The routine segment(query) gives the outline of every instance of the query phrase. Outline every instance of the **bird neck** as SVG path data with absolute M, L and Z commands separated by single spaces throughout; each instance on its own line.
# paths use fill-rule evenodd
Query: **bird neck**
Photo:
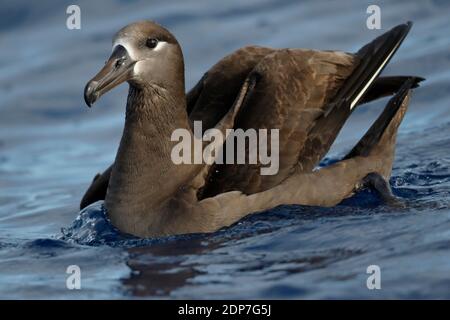
M 194 165 L 183 164 L 175 165 L 171 159 L 171 151 L 176 142 L 171 142 L 171 135 L 175 129 L 185 129 L 191 131 L 188 116 L 186 110 L 186 101 L 183 84 L 176 87 L 162 87 L 154 85 L 143 87 L 130 86 L 126 110 L 126 117 L 124 129 L 112 172 L 105 201 L 109 216 L 114 225 L 125 232 L 135 233 L 138 224 L 144 222 L 152 224 L 152 219 L 156 221 L 158 217 L 151 217 L 162 203 L 171 198 L 179 188 L 192 178 L 195 173 Z

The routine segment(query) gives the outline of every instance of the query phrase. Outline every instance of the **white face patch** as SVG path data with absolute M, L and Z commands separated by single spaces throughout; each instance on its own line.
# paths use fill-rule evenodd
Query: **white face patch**
M 123 46 L 126 50 L 131 59 L 135 60 L 136 62 L 137 58 L 137 54 L 136 50 L 133 46 L 132 43 L 125 38 L 120 38 L 113 42 L 112 52 L 113 50 L 114 52 L 115 47 L 119 45 Z
M 158 42 L 157 46 L 152 50 L 157 51 L 159 51 L 163 49 L 167 44 L 167 42 L 163 41 L 158 41 Z
M 138 61 L 138 54 L 137 50 L 130 41 L 126 38 L 120 38 L 115 40 L 113 44 L 112 51 L 114 51 L 115 47 L 119 45 L 123 46 L 126 50 L 131 59 L 135 60 L 133 61 Z M 158 41 L 158 43 L 156 47 L 151 50 L 155 51 L 161 51 L 167 44 L 167 42 L 163 41 Z
M 137 62 L 134 64 L 133 71 L 134 75 L 139 75 L 142 70 L 143 64 L 145 60 L 149 60 L 153 59 L 152 57 L 141 59 L 137 58 L 141 55 L 138 54 L 138 49 L 136 49 L 131 41 L 127 38 L 119 38 L 115 40 L 113 44 L 112 51 L 119 45 L 123 46 L 126 50 L 130 58 Z M 168 44 L 167 42 L 163 41 L 158 41 L 157 46 L 151 50 L 154 51 L 160 51 L 164 49 Z
M 134 75 L 138 75 L 141 71 L 141 66 L 142 68 L 143 61 L 139 61 L 135 63 L 133 69 L 133 73 Z

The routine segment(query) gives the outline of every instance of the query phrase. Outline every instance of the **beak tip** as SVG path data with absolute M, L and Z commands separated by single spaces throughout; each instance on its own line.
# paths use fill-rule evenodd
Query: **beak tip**
M 113 52 L 103 68 L 98 73 L 98 74 L 87 83 L 84 89 L 84 99 L 88 107 L 91 108 L 94 103 L 104 94 L 121 83 L 128 80 L 131 71 L 135 62 L 130 59 L 126 50 L 123 46 L 120 45 L 115 47 Z
M 92 81 L 90 81 L 86 86 L 84 92 L 84 98 L 86 105 L 90 108 L 91 108 L 97 98 L 96 89 L 97 83 Z
M 87 107 L 90 108 L 91 108 L 94 102 L 91 100 L 85 97 L 85 102 Z

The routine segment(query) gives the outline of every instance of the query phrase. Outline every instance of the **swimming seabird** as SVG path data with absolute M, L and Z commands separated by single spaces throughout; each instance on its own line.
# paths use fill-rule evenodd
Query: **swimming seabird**
M 84 96 L 89 107 L 103 94 L 126 80 L 129 84 L 129 89 L 123 133 L 114 163 L 104 173 L 96 175 L 80 204 L 80 208 L 102 199 L 111 223 L 123 232 L 142 237 L 205 232 L 213 232 L 223 227 L 231 225 L 249 214 L 265 210 L 284 204 L 334 206 L 364 186 L 374 187 L 388 203 L 398 202 L 390 191 L 388 182 L 391 172 L 397 131 L 408 105 L 411 90 L 423 79 L 416 77 L 379 77 L 381 72 L 398 48 L 411 28 L 411 22 L 397 26 L 366 45 L 354 54 L 337 51 L 323 51 L 304 49 L 275 49 L 256 46 L 244 47 L 227 56 L 214 65 L 189 92 L 185 95 L 184 64 L 182 51 L 176 39 L 168 30 L 151 21 L 140 21 L 124 27 L 114 37 L 112 54 L 100 72 L 86 84 Z M 173 131 L 182 128 L 192 132 L 193 121 L 202 121 L 203 129 L 216 128 L 223 132 L 230 128 L 279 128 L 279 172 L 275 175 L 260 175 L 260 164 L 176 164 L 171 161 L 171 150 L 174 144 L 170 138 Z M 346 120 L 356 107 L 366 102 L 395 93 L 377 120 L 348 155 L 336 163 L 320 169 L 316 168 L 329 149 Z

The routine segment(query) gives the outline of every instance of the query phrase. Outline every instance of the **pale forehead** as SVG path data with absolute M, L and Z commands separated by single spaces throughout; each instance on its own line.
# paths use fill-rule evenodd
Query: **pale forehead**
M 112 50 L 113 51 L 119 45 L 123 46 L 126 50 L 127 51 L 129 56 L 133 59 L 137 59 L 138 53 L 138 49 L 136 46 L 135 40 L 131 37 L 121 36 L 119 37 L 115 37 L 113 41 Z
M 119 30 L 115 36 L 115 38 L 133 38 L 135 39 L 140 38 L 153 37 L 158 38 L 167 42 L 176 42 L 173 36 L 168 30 L 161 26 L 151 21 L 140 21 L 128 25 Z
M 136 43 L 140 38 L 144 38 L 145 36 L 144 32 L 137 25 L 133 24 L 125 27 L 118 31 L 113 38 L 113 47 L 114 47 L 118 44 L 126 44 L 131 45 L 132 43 Z
M 139 43 L 150 37 L 156 37 L 159 41 L 158 46 L 153 50 L 157 51 L 162 49 L 166 45 L 168 41 L 172 41 L 173 36 L 165 29 L 157 24 L 149 21 L 141 21 L 129 25 L 123 28 L 117 32 L 113 39 L 113 43 L 112 50 L 119 45 L 123 46 L 127 51 L 129 55 L 132 59 L 138 59 L 140 47 Z
M 115 47 L 119 45 L 123 46 L 126 50 L 131 59 L 136 60 L 140 59 L 139 58 L 139 50 L 141 50 L 137 45 L 135 39 L 127 37 L 119 37 L 114 40 L 112 48 L 112 51 L 114 51 Z M 168 43 L 160 40 L 157 45 L 153 50 L 154 51 L 159 51 L 163 49 L 164 47 L 168 45 Z

